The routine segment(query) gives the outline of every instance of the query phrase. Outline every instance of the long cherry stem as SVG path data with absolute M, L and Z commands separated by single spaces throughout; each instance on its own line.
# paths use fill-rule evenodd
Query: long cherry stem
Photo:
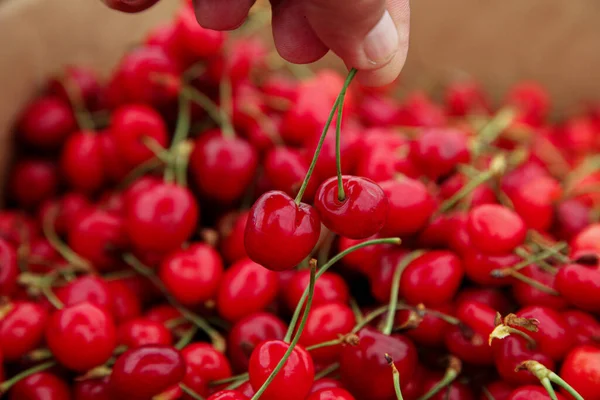
M 400 377 L 399 372 L 396 367 L 394 363 L 394 360 L 386 352 L 385 356 L 386 360 L 391 368 L 392 370 L 394 387 L 396 395 L 397 400 L 403 400 L 400 383 Z
M 455 357 L 451 357 L 449 365 L 442 379 L 438 382 L 425 394 L 421 396 L 418 400 L 427 400 L 433 397 L 443 389 L 448 386 L 453 382 L 454 382 L 460 373 L 462 368 L 461 362 Z
M 13 386 L 20 381 L 32 375 L 50 368 L 57 364 L 55 361 L 49 361 L 44 363 L 43 363 L 21 372 L 17 374 L 11 378 L 5 381 L 0 384 L 0 395 L 6 393 Z
M 343 113 L 343 107 L 346 94 L 348 86 L 344 85 L 340 94 L 337 105 L 337 110 L 338 114 L 336 124 L 336 150 L 336 166 L 338 182 L 338 201 L 345 201 L 345 194 L 343 186 L 342 174 L 341 161 L 341 128 Z M 349 83 L 353 79 L 356 74 L 356 69 L 352 69 L 349 74 L 347 80 Z
M 323 145 L 326 136 L 335 114 L 336 110 L 339 105 L 342 94 L 345 91 L 352 81 L 357 72 L 356 68 L 352 68 L 349 72 L 341 92 L 336 99 L 323 129 L 312 160 L 306 175 L 295 199 L 296 204 L 300 204 L 305 191 L 307 187 L 315 167 Z
M 517 370 L 522 370 L 524 369 L 529 371 L 538 378 L 552 399 L 556 399 L 556 395 L 552 386 L 551 382 L 556 384 L 564 389 L 576 400 L 584 400 L 584 398 L 570 385 L 558 375 L 539 362 L 532 360 L 528 360 L 521 363 L 517 368 Z

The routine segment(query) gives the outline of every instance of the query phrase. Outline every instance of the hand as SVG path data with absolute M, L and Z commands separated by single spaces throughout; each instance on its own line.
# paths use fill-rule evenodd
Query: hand
M 359 71 L 357 78 L 365 85 L 372 86 L 386 85 L 396 79 L 405 63 L 408 47 L 410 9 L 408 0 L 271 0 L 273 15 L 272 25 L 274 40 L 279 54 L 288 61 L 295 63 L 309 63 L 318 60 L 331 50 L 341 58 L 348 67 L 356 67 Z M 194 0 L 197 19 L 203 27 L 216 30 L 228 30 L 235 29 L 243 23 L 255 0 Z M 125 11 L 138 11 L 154 4 L 158 0 L 102 0 L 110 6 Z

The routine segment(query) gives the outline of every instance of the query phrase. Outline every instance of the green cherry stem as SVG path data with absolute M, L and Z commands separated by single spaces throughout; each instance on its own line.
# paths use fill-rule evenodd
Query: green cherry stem
M 400 377 L 399 372 L 396 367 L 393 360 L 390 355 L 386 353 L 385 356 L 386 360 L 391 368 L 392 369 L 393 377 L 394 388 L 395 390 L 397 400 L 403 400 L 403 398 L 400 385 Z
M 384 244 L 393 244 L 398 245 L 402 242 L 400 238 L 384 238 L 382 239 L 375 239 L 363 242 L 349 248 L 338 254 L 332 258 L 323 266 L 319 270 L 316 274 L 317 279 L 327 271 L 331 267 L 347 255 L 366 246 Z M 306 289 L 300 299 L 292 317 L 288 330 L 284 339 L 284 341 L 289 342 L 294 330 L 296 324 L 305 301 L 308 295 L 308 289 Z
M 172 152 L 176 149 L 179 144 L 186 139 L 189 133 L 191 126 L 191 103 L 186 91 L 182 91 L 179 96 L 179 105 L 178 116 L 175 130 L 173 138 L 171 143 L 170 150 Z
M 241 374 L 222 379 L 213 381 L 210 382 L 210 386 L 219 386 L 225 384 L 227 384 L 241 380 L 246 380 L 249 378 L 249 374 L 247 372 Z
M 449 385 L 456 380 L 462 369 L 461 363 L 459 359 L 451 355 L 448 367 L 444 375 L 441 380 L 434 385 L 427 393 L 421 396 L 418 400 L 427 400 L 433 397 L 443 389 Z
M 338 181 L 338 201 L 345 201 L 345 193 L 343 187 L 342 175 L 341 160 L 341 126 L 343 114 L 343 107 L 346 94 L 348 86 L 345 84 L 340 93 L 339 98 L 337 102 L 337 110 L 338 114 L 336 124 L 336 166 Z M 349 74 L 347 79 L 348 85 L 357 73 L 356 69 L 352 69 Z
M 58 213 L 57 206 L 54 206 L 43 220 L 42 227 L 44 235 L 53 248 L 70 264 L 77 269 L 87 272 L 92 271 L 92 266 L 90 262 L 77 254 L 62 241 L 55 231 L 54 226 Z
M 50 368 L 57 364 L 55 361 L 49 361 L 28 369 L 17 374 L 11 378 L 5 381 L 0 384 L 0 395 L 1 395 L 9 391 L 15 384 L 24 379 L 32 375 Z
M 323 378 L 339 369 L 340 365 L 339 363 L 334 363 L 323 369 L 316 374 L 314 379 L 317 380 Z
M 262 395 L 284 366 L 298 342 L 306 324 L 312 303 L 316 278 L 316 263 L 311 264 L 310 276 L 310 280 L 308 288 L 308 297 L 305 309 L 297 331 L 288 348 L 284 355 L 267 379 L 250 400 L 258 400 Z
M 528 360 L 521 363 L 515 370 L 527 370 L 537 377 L 548 392 L 549 396 L 553 399 L 556 400 L 556 395 L 552 386 L 551 383 L 554 383 L 562 388 L 566 391 L 576 400 L 584 400 L 584 398 L 570 385 L 559 376 L 539 362 L 532 360 Z
M 336 110 L 340 104 L 340 100 L 348 87 L 352 81 L 357 72 L 356 68 L 351 68 L 340 93 L 336 99 L 323 129 L 312 160 L 295 200 L 296 205 L 300 203 L 307 187 L 315 167 L 323 145 L 325 139 L 332 121 L 335 115 Z
M 182 383 L 179 383 L 179 386 L 183 392 L 195 400 L 205 400 L 204 397 L 201 396 L 194 391 L 186 385 Z
M 225 72 L 219 86 L 220 106 L 220 113 L 222 122 L 221 127 L 223 135 L 227 138 L 235 138 L 235 133 L 231 119 L 233 107 L 233 103 L 232 86 L 229 74 L 228 75 L 229 70 Z
M 215 122 L 220 126 L 231 122 L 223 120 L 223 116 L 219 107 L 215 102 L 206 95 L 193 87 L 188 86 L 182 89 L 183 94 L 189 98 L 193 102 L 202 108 L 214 122 Z
M 423 254 L 423 251 L 418 250 L 410 253 L 404 257 L 401 260 L 396 267 L 393 277 L 387 316 L 385 325 L 381 332 L 389 336 L 392 332 L 396 311 L 396 307 L 398 303 L 399 289 L 401 276 L 403 271 L 410 263 Z
M 188 330 L 186 332 L 174 346 L 176 349 L 180 350 L 182 349 L 190 343 L 196 334 L 198 330 L 198 326 L 193 326 Z

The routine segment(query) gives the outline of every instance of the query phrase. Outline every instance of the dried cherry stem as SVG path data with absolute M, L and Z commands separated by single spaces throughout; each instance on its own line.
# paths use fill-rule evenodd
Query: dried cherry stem
M 132 254 L 128 253 L 123 256 L 125 262 L 135 270 L 136 272 L 150 280 L 163 294 L 169 303 L 175 307 L 182 315 L 186 319 L 208 335 L 210 337 L 213 347 L 220 352 L 225 352 L 226 346 L 226 342 L 222 335 L 209 324 L 205 319 L 189 310 L 172 297 L 168 290 L 162 282 L 150 268 L 146 266 Z
M 494 339 L 502 339 L 512 334 L 520 336 L 526 340 L 530 348 L 535 348 L 537 345 L 537 343 L 531 336 L 524 332 L 515 328 L 508 326 L 504 324 L 499 324 L 501 325 L 496 326 L 490 335 L 488 341 L 489 346 Z
M 307 347 L 306 348 L 307 351 L 313 351 L 317 349 L 344 344 L 349 344 L 347 345 L 355 346 L 359 344 L 359 338 L 355 333 L 351 333 L 344 335 L 339 335 L 338 339 L 334 339 L 329 341 L 323 342 Z
M 556 394 L 551 384 L 554 383 L 562 388 L 570 394 L 575 400 L 584 400 L 584 398 L 570 385 L 558 375 L 539 362 L 533 360 L 529 360 L 521 363 L 516 369 L 516 371 L 526 369 L 539 379 L 542 384 L 547 391 L 551 399 L 557 400 Z
M 336 150 L 336 165 L 338 184 L 338 201 L 344 201 L 346 196 L 344 191 L 342 178 L 341 155 L 341 128 L 343 113 L 343 107 L 346 94 L 347 90 L 349 84 L 356 74 L 357 70 L 353 68 L 349 73 L 347 80 L 348 85 L 344 85 L 337 101 L 337 112 L 338 112 L 336 124 L 336 144 L 335 142 Z
M 541 269 L 554 275 L 555 275 L 559 269 L 549 264 L 546 260 L 553 257 L 555 253 L 552 248 L 548 248 L 536 254 L 532 254 L 528 252 L 525 248 L 518 248 L 514 250 L 516 254 L 524 260 L 521 263 L 517 264 L 519 267 L 515 269 L 516 265 L 510 268 L 519 270 L 531 264 L 537 264 Z M 529 263 L 524 266 L 520 266 L 524 263 Z
M 65 306 L 60 299 L 53 293 L 52 286 L 58 277 L 59 271 L 55 270 L 43 276 L 37 275 L 32 273 L 24 272 L 19 275 L 18 283 L 27 287 L 29 294 L 43 294 L 51 304 L 53 306 L 57 309 L 61 309 Z
M 53 248 L 70 264 L 77 269 L 86 272 L 91 272 L 93 268 L 90 262 L 80 256 L 67 246 L 67 244 L 62 241 L 54 229 L 54 224 L 58 213 L 57 206 L 54 206 L 49 212 L 43 222 L 42 227 L 44 235 Z
M 460 374 L 462 370 L 462 364 L 460 360 L 456 357 L 450 355 L 449 363 L 445 373 L 441 380 L 434 385 L 427 393 L 421 396 L 418 400 L 427 400 L 433 397 L 443 389 L 449 386 Z
M 477 138 L 473 144 L 472 151 L 474 158 L 481 154 L 484 148 L 494 142 L 502 133 L 506 129 L 511 125 L 516 115 L 515 109 L 509 108 L 503 108 L 498 111 L 480 130 Z
M 388 307 L 388 312 L 385 324 L 382 330 L 382 334 L 388 335 L 392 334 L 399 294 L 400 281 L 402 273 L 409 264 L 423 254 L 423 250 L 416 250 L 403 257 L 396 267 L 392 280 L 392 284 L 390 294 L 390 299 Z
M 206 400 L 202 396 L 198 394 L 193 390 L 183 383 L 179 383 L 179 386 L 182 391 L 193 399 L 196 400 Z
M 315 167 L 323 145 L 326 136 L 332 121 L 335 115 L 336 110 L 340 104 L 340 100 L 345 93 L 346 90 L 352 81 L 357 72 L 356 68 L 352 68 L 349 72 L 340 93 L 336 99 L 323 129 L 312 160 L 295 200 L 296 204 L 300 204 L 305 191 L 307 187 Z
M 396 367 L 393 360 L 390 355 L 386 353 L 385 358 L 392 370 L 394 387 L 397 400 L 403 400 L 403 396 L 402 396 L 400 384 L 400 377 L 399 372 Z
M 326 264 L 322 266 L 316 274 L 316 280 L 331 267 L 347 255 L 366 246 L 384 244 L 391 244 L 400 245 L 402 239 L 398 238 L 384 238 L 382 239 L 375 239 L 363 242 L 349 248 L 341 252 L 329 260 Z M 308 289 L 305 290 L 301 297 L 292 317 L 288 330 L 284 339 L 286 342 L 290 340 L 304 303 L 308 295 Z
M 317 380 L 323 378 L 339 369 L 340 365 L 339 363 L 334 363 L 323 369 L 316 374 L 314 379 Z
M 517 249 L 516 252 L 520 257 L 524 258 L 524 260 L 508 268 L 496 269 L 491 271 L 490 275 L 496 278 L 506 277 L 510 275 L 514 272 L 516 272 L 532 264 L 538 263 L 558 254 L 562 250 L 568 246 L 564 243 L 559 243 L 555 247 L 549 248 L 539 253 L 534 255 L 530 255 L 523 251 L 523 249 Z
M 316 278 L 316 262 L 311 264 L 310 275 L 310 280 L 308 288 L 308 296 L 305 309 L 297 331 L 288 348 L 279 362 L 273 370 L 267 379 L 250 400 L 258 400 L 262 395 L 284 366 L 298 342 L 306 324 L 312 303 Z
M 20 381 L 32 375 L 50 368 L 57 364 L 55 361 L 49 361 L 28 369 L 17 374 L 11 378 L 5 381 L 0 384 L 0 395 L 1 395 L 9 391 L 11 387 Z

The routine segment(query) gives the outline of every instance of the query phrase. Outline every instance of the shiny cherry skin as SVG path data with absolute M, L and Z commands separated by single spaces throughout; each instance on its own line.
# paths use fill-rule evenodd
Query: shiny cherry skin
M 600 321 L 588 313 L 578 310 L 570 310 L 562 312 L 562 314 L 570 328 L 571 331 L 574 335 L 575 345 L 581 345 L 592 344 L 600 342 Z
M 283 340 L 288 327 L 276 316 L 272 314 L 264 312 L 258 312 L 249 315 L 236 322 L 231 329 L 228 336 L 228 355 L 234 369 L 238 371 L 247 371 L 250 356 L 255 347 L 260 343 L 267 340 Z
M 52 400 L 70 400 L 71 396 L 70 389 L 68 385 L 64 380 L 49 372 L 44 371 L 36 373 L 25 378 L 14 385 L 10 392 L 9 400 L 33 400 L 37 399 Z
M 535 319 L 539 321 L 539 332 L 527 332 L 537 343 L 536 349 L 552 358 L 552 359 L 559 362 L 574 345 L 574 336 L 572 330 L 564 317 L 557 311 L 549 307 L 537 306 L 527 306 L 516 312 L 517 316 L 530 319 Z
M 116 323 L 120 323 L 128 321 L 141 315 L 142 311 L 142 304 L 143 288 L 140 290 L 136 290 L 135 283 L 139 276 L 135 276 L 128 279 L 109 280 L 108 283 L 112 299 L 112 303 L 110 309 Z
M 7 241 L 1 238 L 0 239 L 0 296 L 10 296 L 14 294 L 18 288 L 17 279 L 20 272 L 17 262 L 17 255 L 14 247 Z
M 148 106 L 140 104 L 130 104 L 118 108 L 112 115 L 109 133 L 114 139 L 116 148 L 121 157 L 128 165 L 133 167 L 153 157 L 154 153 L 148 147 L 143 140 L 151 140 L 163 147 L 167 147 L 168 137 L 167 128 L 160 114 L 152 108 Z
M 315 393 L 325 389 L 342 388 L 342 384 L 339 380 L 331 378 L 319 378 L 321 379 L 316 379 L 313 383 L 310 393 L 311 395 Z
M 266 153 L 263 163 L 265 176 L 273 189 L 284 192 L 290 195 L 296 195 L 301 186 L 309 167 L 309 163 L 305 158 L 304 154 L 298 149 L 279 146 L 272 149 Z M 305 199 L 313 199 L 319 183 L 312 177 L 306 188 L 305 195 Z
M 586 400 L 596 400 L 600 399 L 600 349 L 595 346 L 586 345 L 573 348 L 566 356 L 560 370 L 560 376 L 568 383 Z
M 190 170 L 198 187 L 204 196 L 220 202 L 231 203 L 241 198 L 251 185 L 255 175 L 258 164 L 258 155 L 256 151 L 245 139 L 237 137 L 228 137 L 218 130 L 204 133 L 196 140 L 193 152 L 190 157 Z
M 507 400 L 550 400 L 550 397 L 548 393 L 545 388 L 535 385 L 526 385 L 518 388 L 513 391 L 507 398 Z M 561 393 L 556 393 L 557 400 L 565 400 L 565 397 L 560 394 Z
M 184 250 L 177 250 L 162 261 L 159 271 L 159 276 L 171 294 L 181 303 L 185 305 L 196 305 L 211 299 L 216 295 L 223 275 L 223 262 L 218 252 L 208 244 L 198 243 L 192 245 Z
M 340 366 L 341 380 L 345 387 L 359 399 L 386 400 L 394 397 L 394 390 L 392 374 L 384 356 L 386 352 L 391 356 L 401 376 L 405 376 L 404 380 L 410 380 L 417 363 L 417 351 L 411 340 L 401 335 L 387 336 L 371 328 L 364 328 L 358 334 L 360 341 L 357 346 L 347 346 L 343 348 L 340 360 Z
M 220 251 L 226 262 L 233 263 L 247 256 L 244 244 L 244 235 L 248 218 L 249 211 L 243 211 L 239 213 L 231 213 L 226 215 L 218 224 L 220 236 L 220 244 L 219 242 Z
M 8 186 L 11 197 L 22 207 L 28 209 L 34 208 L 46 200 L 54 196 L 57 190 L 59 178 L 57 168 L 52 162 L 42 159 L 23 159 L 16 162 L 10 175 Z
M 246 250 L 250 259 L 266 268 L 275 271 L 289 270 L 297 265 L 309 255 L 317 243 L 320 235 L 321 225 L 319 218 L 315 209 L 304 203 L 296 204 L 293 199 L 283 192 L 271 191 L 262 195 L 252 206 L 247 222 L 244 241 Z
M 476 365 L 493 365 L 493 352 L 488 343 L 488 339 L 495 326 L 494 322 L 496 314 L 495 309 L 483 303 L 470 300 L 465 300 L 457 304 L 455 316 L 466 325 L 466 329 L 459 326 L 453 326 L 449 328 L 445 336 L 445 342 L 446 346 L 450 352 L 464 361 Z
M 519 336 L 515 335 L 511 335 L 501 340 L 495 339 L 492 343 L 492 348 L 494 355 L 494 362 L 499 375 L 506 381 L 513 384 L 519 384 L 538 383 L 540 380 L 527 371 L 516 371 L 517 366 L 523 362 L 529 360 L 533 360 L 539 362 L 551 370 L 554 370 L 554 362 L 550 357 L 538 350 L 530 348 L 527 342 Z
M 589 266 L 577 264 L 569 264 L 560 268 L 556 276 L 555 284 L 562 297 L 572 304 L 583 310 L 593 312 L 600 312 L 600 266 Z
M 514 254 L 493 255 L 474 250 L 463 255 L 463 264 L 466 276 L 472 281 L 481 285 L 492 286 L 505 286 L 511 283 L 511 279 L 506 277 L 504 278 L 497 278 L 491 275 L 492 271 L 511 267 L 522 261 L 520 257 Z
M 70 306 L 84 302 L 88 302 L 105 309 L 109 310 L 112 305 L 112 298 L 109 286 L 106 281 L 99 277 L 91 275 L 85 275 L 71 281 L 66 285 L 55 290 L 55 294 L 65 306 Z
M 515 212 L 519 214 L 529 229 L 534 229 L 541 232 L 546 231 L 551 227 L 554 216 L 554 202 L 562 196 L 562 190 L 559 182 L 553 178 L 543 176 L 519 186 L 508 195 L 514 207 Z
M 385 181 L 394 179 L 398 173 L 410 178 L 417 178 L 421 175 L 412 162 L 405 153 L 405 147 L 399 146 L 398 148 L 383 146 L 368 147 L 357 154 L 357 164 L 354 169 L 355 174 L 375 181 L 379 183 Z
M 569 244 L 570 244 L 570 258 L 575 260 L 582 256 L 592 254 L 600 256 L 600 245 L 598 241 L 600 238 L 600 223 L 594 223 L 589 225 L 574 237 Z
M 137 248 L 161 252 L 167 252 L 179 248 L 194 232 L 200 213 L 199 208 L 193 195 L 187 188 L 169 183 L 162 183 L 154 186 L 134 197 L 133 201 L 129 205 L 125 222 L 126 228 L 133 243 Z
M 77 124 L 72 110 L 68 102 L 55 96 L 46 96 L 38 99 L 28 105 L 21 116 L 18 126 L 19 134 L 18 138 L 29 144 L 42 149 L 54 149 L 60 147 L 71 133 L 77 129 Z
M 380 185 L 388 199 L 389 204 L 387 220 L 381 232 L 381 236 L 405 236 L 414 234 L 426 226 L 434 211 L 436 206 L 436 202 L 424 184 L 417 180 L 405 177 L 397 179 L 381 182 Z
M 462 131 L 452 128 L 430 128 L 421 133 L 416 140 L 411 143 L 410 156 L 413 161 L 422 172 L 428 177 L 434 180 L 451 173 L 460 164 L 468 163 L 470 159 L 467 137 Z
M 299 343 L 306 348 L 321 343 L 333 340 L 338 339 L 339 335 L 344 335 L 350 333 L 354 327 L 356 322 L 354 314 L 350 307 L 341 303 L 329 303 L 316 306 L 313 305 L 309 313 L 305 327 L 300 338 Z M 311 351 L 311 356 L 315 362 L 322 363 L 331 363 L 337 361 L 342 350 L 342 345 L 324 347 Z
M 208 396 L 209 392 L 209 383 L 213 381 L 224 379 L 229 377 L 233 374 L 227 357 L 213 348 L 210 344 L 197 342 L 189 345 L 183 349 L 181 353 L 185 361 L 186 368 L 186 372 L 183 383 L 202 396 Z
M 340 235 L 354 239 L 363 239 L 371 236 L 379 232 L 386 221 L 388 206 L 387 198 L 382 189 L 374 182 L 365 178 L 350 176 L 342 176 L 342 181 L 346 199 L 340 200 L 338 196 L 338 190 L 337 177 L 333 177 L 322 183 L 317 190 L 315 197 L 315 207 L 324 225 L 332 231 Z
M 208 398 L 208 400 L 249 400 L 250 398 L 237 391 L 231 390 L 225 390 L 215 393 Z
M 306 400 L 355 400 L 355 398 L 346 390 L 342 388 L 326 388 L 328 389 L 323 389 L 316 392 L 310 395 Z
M 512 287 L 514 297 L 521 305 L 526 306 L 532 305 L 549 307 L 558 310 L 562 310 L 567 308 L 568 304 L 567 300 L 562 296 L 557 296 L 553 294 L 545 292 L 536 288 L 525 282 L 518 280 L 513 280 Z M 557 276 L 540 268 L 536 265 L 530 265 L 518 271 L 525 276 L 535 280 L 552 289 L 557 290 Z
M 221 282 L 217 295 L 217 310 L 222 317 L 229 321 L 237 321 L 253 313 L 263 310 L 276 298 L 278 290 L 278 279 L 277 274 L 264 268 L 260 265 L 248 259 L 244 259 L 237 262 L 228 269 L 226 271 Z
M 246 381 L 236 389 L 238 392 L 244 395 L 250 399 L 251 399 L 255 392 L 250 382 Z
M 555 209 L 553 231 L 558 238 L 564 240 L 570 240 L 573 238 L 586 228 L 591 222 L 590 208 L 580 200 L 576 199 L 565 199 L 556 205 Z
M 94 379 L 87 379 L 76 382 L 73 387 L 73 400 L 111 400 L 113 393 L 111 393 L 110 380 L 109 376 L 104 378 Z
M 106 180 L 101 142 L 98 136 L 92 132 L 85 131 L 75 133 L 69 137 L 64 146 L 60 158 L 60 167 L 62 174 L 69 185 L 76 191 L 86 194 L 91 194 L 95 193 L 102 188 Z
M 455 303 L 458 304 L 463 301 L 476 301 L 484 304 L 499 312 L 504 315 L 514 310 L 514 303 L 507 297 L 506 293 L 496 288 L 485 288 L 471 287 L 469 288 L 465 288 L 460 291 L 455 300 Z
M 409 252 L 405 249 L 396 247 L 392 247 L 382 251 L 378 264 L 369 271 L 368 274 L 370 281 L 371 292 L 376 299 L 382 303 L 389 303 L 393 277 L 397 268 Z
M 147 345 L 164 345 L 168 346 L 172 344 L 173 338 L 171 332 L 167 329 L 163 323 L 157 322 L 142 317 L 130 320 L 118 326 L 117 331 L 118 344 L 126 346 L 129 348 L 135 348 Z
M 491 204 L 486 204 L 473 208 L 469 213 L 467 225 L 471 241 L 476 248 L 483 252 L 491 254 L 505 254 L 511 252 L 518 246 L 524 242 L 526 233 L 526 227 L 524 222 L 520 216 L 513 211 L 501 205 Z
M 316 280 L 312 305 L 313 307 L 334 302 L 347 304 L 350 296 L 348 286 L 345 280 L 339 275 L 333 272 L 326 271 Z M 289 310 L 294 311 L 310 281 L 310 271 L 305 270 L 296 271 L 286 285 L 281 288 L 285 302 Z
M 360 272 L 366 275 L 370 275 L 370 271 L 376 269 L 378 265 L 381 256 L 390 245 L 375 245 L 373 246 L 365 246 L 345 256 L 341 261 L 342 267 L 355 271 Z M 337 244 L 337 249 L 338 253 L 346 250 L 349 248 L 366 241 L 367 240 L 375 239 L 379 237 L 377 234 L 364 240 L 356 240 L 344 237 L 340 237 Z
M 77 221 L 68 233 L 68 243 L 72 250 L 92 263 L 94 267 L 100 271 L 104 271 L 112 269 L 116 266 L 120 265 L 120 252 L 127 248 L 128 241 L 125 232 L 123 219 L 112 214 L 99 210 L 89 211 Z
M 84 372 L 90 369 L 103 364 L 111 357 L 117 342 L 116 329 L 111 316 L 104 310 L 88 302 L 83 302 L 58 310 L 51 315 L 47 324 L 45 337 L 47 344 L 57 361 L 69 369 L 80 372 Z
M 39 217 L 41 223 L 43 223 L 48 212 L 57 212 L 54 225 L 56 232 L 60 235 L 65 235 L 70 231 L 79 218 L 87 211 L 93 208 L 88 198 L 83 194 L 75 192 L 70 192 L 65 194 L 55 202 L 49 202 L 42 206 Z
M 505 100 L 505 104 L 515 106 L 518 110 L 517 120 L 521 123 L 529 125 L 534 127 L 542 124 L 550 108 L 550 98 L 546 89 L 542 87 L 539 83 L 531 81 L 522 81 L 513 86 L 507 94 Z
M 47 312 L 41 305 L 30 302 L 12 302 L 8 307 L 8 312 L 0 318 L 0 350 L 5 361 L 15 361 L 19 359 L 27 353 L 39 346 L 42 341 L 48 318 Z
M 135 13 L 140 12 L 149 8 L 155 4 L 159 0 L 107 0 L 103 2 L 110 7 L 117 10 L 124 12 L 131 13 Z
M 464 272 L 460 259 L 454 253 L 446 251 L 430 251 L 422 255 L 408 265 L 402 274 L 400 284 L 400 294 L 411 304 L 423 303 L 427 306 L 435 306 L 447 303 L 454 297 L 462 280 Z
M 445 101 L 448 114 L 452 116 L 466 116 L 470 114 L 488 114 L 490 110 L 490 102 L 479 83 L 469 80 L 464 81 L 451 82 L 445 89 Z
M 426 314 L 420 323 L 416 327 L 406 330 L 405 334 L 416 343 L 432 347 L 441 347 L 444 343 L 444 338 L 451 325 L 440 318 L 431 314 Z M 396 326 L 401 326 L 408 321 L 409 315 L 409 311 L 402 311 L 397 312 L 395 322 Z M 452 315 L 454 311 L 451 305 L 446 304 L 441 306 L 433 307 L 429 307 L 429 309 L 440 312 L 447 315 Z
M 226 39 L 226 33 L 204 28 L 199 25 L 196 19 L 194 11 L 191 5 L 186 5 L 180 9 L 175 18 L 175 25 L 176 35 L 178 39 L 182 44 L 185 53 L 188 53 L 195 58 L 206 58 L 217 55 L 220 53 Z
M 304 400 L 309 392 L 313 382 L 315 373 L 313 361 L 309 353 L 301 345 L 296 345 L 283 367 L 267 388 L 262 397 L 266 400 L 275 400 L 284 398 L 291 400 Z M 275 367 L 288 349 L 290 345 L 280 340 L 271 340 L 260 343 L 254 350 L 250 358 L 248 371 L 250 382 L 254 390 L 258 391 L 265 382 Z

